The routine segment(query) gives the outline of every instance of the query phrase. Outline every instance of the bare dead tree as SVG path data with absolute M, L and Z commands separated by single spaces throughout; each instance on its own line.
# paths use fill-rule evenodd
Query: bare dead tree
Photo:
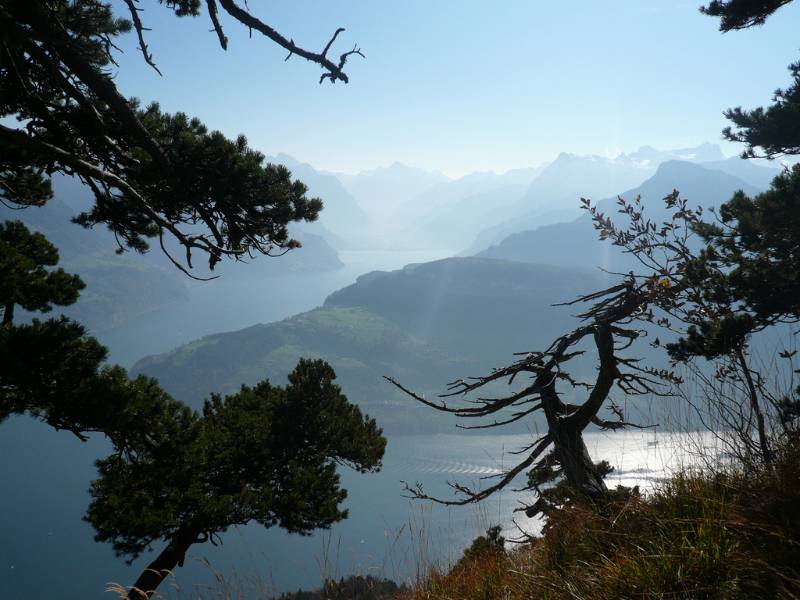
M 365 57 L 360 48 L 355 44 L 351 50 L 341 53 L 338 62 L 333 62 L 328 56 L 328 52 L 340 33 L 345 32 L 344 28 L 338 27 L 320 53 L 307 50 L 297 45 L 293 39 L 288 39 L 270 26 L 256 17 L 249 10 L 244 9 L 232 0 L 219 0 L 220 4 L 230 17 L 252 30 L 256 30 L 272 41 L 288 51 L 287 60 L 295 55 L 317 64 L 325 71 L 319 78 L 320 84 L 327 79 L 332 83 L 339 81 L 348 83 L 349 79 L 344 70 L 347 60 L 354 55 Z M 220 44 L 223 49 L 227 49 L 227 42 L 217 18 L 216 8 L 212 8 L 215 0 L 211 0 L 207 3 L 214 28 L 220 40 Z
M 629 426 L 643 427 L 626 421 L 621 410 L 612 402 L 611 408 L 617 418 L 610 420 L 602 419 L 599 414 L 614 387 L 629 395 L 651 394 L 665 395 L 665 381 L 675 381 L 676 377 L 671 373 L 641 365 L 639 359 L 626 357 L 624 353 L 644 332 L 634 325 L 657 298 L 671 292 L 649 281 L 637 284 L 632 277 L 622 283 L 572 301 L 569 305 L 593 302 L 580 316 L 582 324 L 571 332 L 557 338 L 543 351 L 525 353 L 517 361 L 486 376 L 453 381 L 437 403 L 426 399 L 389 377 L 388 381 L 417 401 L 434 409 L 464 418 L 495 417 L 492 422 L 465 428 L 489 428 L 500 427 L 539 413 L 545 416 L 548 432 L 520 451 L 526 457 L 503 473 L 493 476 L 497 481 L 483 490 L 473 490 L 456 482 L 450 484 L 463 497 L 452 500 L 430 497 L 419 487 L 411 490 L 414 496 L 452 505 L 461 505 L 479 501 L 504 488 L 522 473 L 535 468 L 548 469 L 550 481 L 562 475 L 571 489 L 587 497 L 598 499 L 608 490 L 584 443 L 583 432 L 590 423 L 604 429 L 618 429 Z M 480 397 L 469 406 L 448 406 L 446 399 L 464 397 L 496 381 L 504 380 L 511 384 L 517 377 L 528 377 L 532 382 L 519 391 L 500 398 Z M 580 381 L 569 372 L 570 362 L 588 353 L 578 347 L 584 340 L 592 343 L 597 355 L 597 375 L 592 383 Z M 562 401 L 563 392 L 559 385 L 586 395 L 581 405 Z M 523 489 L 537 489 L 544 481 L 530 481 Z

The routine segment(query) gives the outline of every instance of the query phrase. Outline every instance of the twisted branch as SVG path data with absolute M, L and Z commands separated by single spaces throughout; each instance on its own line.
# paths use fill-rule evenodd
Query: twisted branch
M 289 52 L 287 59 L 293 55 L 297 55 L 309 61 L 317 64 L 327 71 L 320 77 L 320 83 L 327 78 L 333 83 L 339 80 L 348 83 L 349 79 L 343 70 L 348 57 L 353 54 L 364 55 L 357 46 L 351 51 L 341 54 L 338 66 L 327 57 L 327 53 L 338 35 L 343 32 L 345 28 L 338 28 L 324 48 L 322 52 L 317 53 L 309 51 L 295 44 L 294 39 L 288 39 L 271 27 L 241 7 L 233 0 L 219 0 L 222 7 L 229 15 L 252 30 L 256 30 Z M 222 29 L 215 26 L 219 36 Z
M 139 41 L 140 49 L 146 63 L 150 66 L 161 76 L 163 76 L 161 72 L 157 67 L 153 61 L 153 56 L 149 51 L 146 43 L 144 39 L 143 30 L 150 29 L 144 27 L 138 13 L 142 10 L 138 8 L 135 4 L 139 0 L 124 0 L 129 10 Z

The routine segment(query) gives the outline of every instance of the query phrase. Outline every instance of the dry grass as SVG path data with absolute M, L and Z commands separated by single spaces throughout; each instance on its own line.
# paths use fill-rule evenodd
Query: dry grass
M 649 496 L 623 495 L 601 507 L 575 503 L 552 517 L 541 540 L 503 553 L 489 552 L 460 561 L 450 571 L 433 570 L 403 600 L 465 599 L 484 600 L 496 599 L 597 600 L 698 598 L 717 599 L 800 598 L 800 443 L 786 444 L 774 469 L 759 469 L 746 474 L 740 471 L 680 473 Z

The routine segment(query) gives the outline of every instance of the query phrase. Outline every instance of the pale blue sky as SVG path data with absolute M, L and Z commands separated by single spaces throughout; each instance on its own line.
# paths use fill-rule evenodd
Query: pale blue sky
M 252 12 L 307 48 L 320 49 L 337 26 L 347 27 L 334 48 L 336 54 L 358 43 L 368 58 L 354 57 L 347 69 L 351 84 L 318 85 L 319 68 L 296 57 L 284 63 L 285 52 L 255 32 L 250 40 L 244 27 L 221 14 L 230 43 L 227 53 L 218 46 L 206 14 L 197 19 L 177 19 L 153 0 L 142 1 L 149 42 L 163 79 L 142 62 L 133 36 L 127 36 L 117 81 L 126 94 L 159 101 L 166 110 L 187 112 L 232 136 L 243 131 L 253 146 L 268 154 L 286 152 L 319 168 L 351 172 L 378 167 L 396 161 L 457 175 L 474 170 L 501 170 L 538 164 L 562 152 L 611 155 L 647 144 L 664 149 L 720 141 L 724 108 L 737 105 L 752 107 L 768 103 L 773 89 L 789 84 L 787 65 L 800 57 L 800 2 L 784 7 L 762 28 L 720 35 L 717 20 L 698 14 L 699 3 L 658 0 L 591 0 L 566 2 L 462 0 L 444 1 L 249 1 Z M 738 146 L 723 145 L 727 154 L 738 153 Z

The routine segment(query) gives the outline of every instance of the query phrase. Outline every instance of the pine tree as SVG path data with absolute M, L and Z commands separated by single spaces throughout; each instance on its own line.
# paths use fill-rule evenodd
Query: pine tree
M 800 184 L 800 166 L 796 165 L 776 177 L 770 189 L 751 198 L 741 191 L 719 209 L 719 222 L 700 222 L 693 227 L 707 245 L 689 265 L 688 274 L 695 281 L 703 284 L 705 299 L 725 309 L 689 332 L 688 336 L 673 348 L 673 355 L 680 358 L 692 354 L 710 358 L 729 351 L 748 335 L 780 322 L 793 322 L 800 318 Z
M 788 66 L 793 80 L 790 88 L 775 90 L 772 105 L 766 108 L 761 107 L 751 110 L 747 110 L 737 107 L 726 111 L 726 116 L 736 126 L 726 128 L 722 133 L 728 140 L 746 144 L 742 158 L 764 157 L 773 159 L 783 155 L 800 155 L 800 61 Z M 724 32 L 739 30 L 761 25 L 782 6 L 789 4 L 790 0 L 735 0 L 719 1 L 715 0 L 700 10 L 705 14 L 720 18 L 720 30 Z
M 374 420 L 367 418 L 342 395 L 333 370 L 325 361 L 301 359 L 285 387 L 275 386 L 266 381 L 228 396 L 212 395 L 198 415 L 180 403 L 165 397 L 161 404 L 161 429 L 98 462 L 100 477 L 91 486 L 92 501 L 86 519 L 95 527 L 97 541 L 111 541 L 117 554 L 135 558 L 160 539 L 167 545 L 142 573 L 129 595 L 133 598 L 148 598 L 169 572 L 182 563 L 191 545 L 213 540 L 230 527 L 255 521 L 266 527 L 278 526 L 293 533 L 308 534 L 317 528 L 327 528 L 348 515 L 340 506 L 347 493 L 340 486 L 337 465 L 345 465 L 364 473 L 379 470 L 386 442 Z
M 691 285 L 702 291 L 702 303 L 716 309 L 696 314 L 697 318 L 681 340 L 667 347 L 673 359 L 686 362 L 696 356 L 712 359 L 725 356 L 732 356 L 746 384 L 751 407 L 756 419 L 762 457 L 769 462 L 772 454 L 756 375 L 748 364 L 746 349 L 751 335 L 778 323 L 799 321 L 800 315 L 800 166 L 796 165 L 776 177 L 767 191 L 751 197 L 740 191 L 720 207 L 718 222 L 698 222 L 692 226 L 706 246 L 685 268 Z M 771 159 L 786 155 L 800 155 L 800 62 L 790 65 L 793 82 L 790 88 L 775 91 L 772 106 L 747 111 L 739 107 L 728 110 L 726 115 L 736 128 L 728 127 L 722 132 L 726 139 L 747 145 L 742 158 L 764 157 Z M 727 2 L 712 2 L 701 10 L 708 15 L 720 17 L 720 30 L 728 31 L 760 25 L 788 0 L 755 1 L 731 0 Z
M 697 223 L 695 229 L 707 246 L 689 268 L 694 278 L 709 285 L 708 297 L 730 307 L 730 312 L 713 324 L 707 323 L 703 332 L 696 331 L 676 350 L 709 356 L 724 351 L 727 342 L 780 321 L 800 318 L 800 284 L 798 247 L 800 243 L 800 166 L 794 165 L 775 178 L 769 190 L 752 198 L 740 191 L 719 208 L 719 223 Z M 789 88 L 775 91 L 772 105 L 749 110 L 739 107 L 728 110 L 726 114 L 736 127 L 724 129 L 723 133 L 729 140 L 744 143 L 746 147 L 742 158 L 765 157 L 771 159 L 787 155 L 800 155 L 800 61 L 789 66 L 793 81 Z M 777 10 L 792 0 L 730 0 L 712 2 L 701 10 L 706 14 L 720 18 L 720 30 L 727 31 L 761 25 Z
M 29 311 L 48 312 L 55 305 L 67 306 L 75 302 L 84 286 L 79 277 L 54 268 L 58 262 L 58 251 L 42 234 L 30 232 L 20 221 L 8 221 L 0 225 L 0 302 L 4 308 L 4 318 L 0 333 L 0 422 L 13 414 L 28 414 L 59 430 L 68 430 L 84 441 L 91 432 L 104 433 L 117 447 L 126 448 L 128 437 L 145 435 L 156 417 L 148 417 L 148 404 L 157 403 L 163 391 L 146 378 L 129 380 L 124 369 L 104 365 L 108 352 L 81 324 L 64 317 L 42 321 L 37 318 L 26 324 L 15 324 L 12 320 L 16 304 Z
M 700 8 L 702 13 L 720 18 L 720 31 L 727 32 L 733 30 L 745 29 L 754 26 L 763 24 L 769 16 L 783 6 L 791 2 L 793 0 L 714 0 L 707 5 Z
M 303 534 L 326 527 L 348 516 L 340 506 L 345 497 L 336 467 L 343 464 L 363 473 L 379 470 L 386 442 L 375 422 L 348 401 L 334 381 L 335 371 L 322 360 L 301 360 L 283 389 L 266 381 L 224 398 L 213 394 L 199 415 L 167 394 L 155 380 L 142 376 L 131 380 L 123 368 L 104 365 L 108 351 L 77 322 L 64 317 L 18 325 L 9 321 L 0 328 L 0 423 L 11 415 L 30 415 L 59 430 L 68 430 L 84 441 L 93 431 L 107 437 L 114 452 L 97 462 L 99 477 L 91 486 L 92 502 L 85 517 L 96 529 L 98 541 L 111 541 L 118 554 L 135 558 L 160 539 L 167 545 L 134 585 L 133 598 L 149 597 L 169 570 L 181 563 L 190 545 L 213 539 L 232 525 L 242 525 L 253 521 Z M 80 279 L 61 270 L 44 270 L 57 265 L 58 251 L 40 234 L 30 232 L 19 221 L 0 225 L 0 263 L 6 316 L 12 314 L 15 303 L 29 310 L 48 311 L 52 304 L 74 303 L 83 285 Z
M 87 515 L 101 541 L 112 541 L 118 553 L 134 557 L 161 539 L 168 545 L 135 585 L 148 598 L 168 570 L 181 563 L 190 544 L 213 539 L 231 525 L 254 521 L 304 534 L 347 517 L 336 466 L 344 463 L 363 473 L 378 470 L 386 443 L 379 429 L 341 394 L 330 366 L 320 361 L 301 361 L 285 389 L 265 382 L 225 398 L 213 396 L 200 416 L 164 392 L 155 381 L 142 377 L 130 380 L 123 368 L 104 366 L 107 351 L 77 323 L 64 318 L 13 325 L 14 306 L 41 312 L 76 301 L 83 282 L 57 268 L 58 252 L 40 234 L 32 234 L 17 222 L 0 227 L 0 305 L 4 320 L 0 332 L 0 421 L 13 414 L 27 414 L 84 439 L 89 432 L 103 433 L 112 443 L 113 454 L 98 462 L 100 477 L 92 486 L 93 500 Z M 158 71 L 144 37 L 141 10 L 133 0 L 125 0 L 131 20 L 120 18 L 101 0 L 0 0 L 0 202 L 17 207 L 42 206 L 52 197 L 51 174 L 77 177 L 94 195 L 94 205 L 74 219 L 85 227 L 104 225 L 115 234 L 119 252 L 129 249 L 145 253 L 154 239 L 176 267 L 191 275 L 195 252 L 205 256 L 212 270 L 222 259 L 281 254 L 299 246 L 286 229 L 292 221 L 315 221 L 323 204 L 283 167 L 264 163 L 264 155 L 250 148 L 244 135 L 232 140 L 182 113 L 165 114 L 156 103 L 146 107 L 120 94 L 108 67 L 114 64 L 114 39 L 135 29 L 144 60 Z M 362 55 L 357 46 L 332 61 L 327 55 L 343 28 L 336 30 L 321 52 L 308 52 L 231 0 L 218 0 L 228 17 L 325 70 L 319 80 L 349 82 L 344 70 L 349 56 Z M 200 16 L 201 0 L 178 0 L 152 3 L 183 18 Z M 228 44 L 215 0 L 206 0 L 205 7 L 223 50 Z M 167 251 L 177 241 L 181 257 Z
M 0 201 L 19 206 L 42 205 L 50 195 L 49 177 L 55 172 L 79 178 L 94 195 L 95 205 L 76 219 L 85 226 L 104 224 L 117 235 L 120 251 L 129 248 L 144 252 L 153 239 L 167 252 L 164 237 L 172 238 L 183 248 L 181 257 L 171 257 L 179 269 L 190 269 L 195 251 L 207 256 L 211 269 L 222 259 L 283 252 L 299 245 L 286 231 L 290 221 L 315 220 L 322 206 L 320 199 L 306 198 L 306 188 L 283 167 L 264 164 L 264 156 L 248 147 L 244 135 L 232 141 L 183 114 L 165 115 L 156 104 L 144 107 L 120 94 L 108 67 L 114 64 L 114 39 L 135 29 L 145 61 L 156 67 L 145 40 L 141 11 L 132 0 L 127 2 L 130 19 L 118 18 L 111 6 L 99 0 L 0 0 L 0 5 L 0 151 Z M 337 64 L 326 55 L 343 28 L 337 30 L 322 52 L 314 53 L 301 48 L 231 0 L 219 0 L 224 11 L 232 19 L 324 69 L 323 80 L 348 82 L 344 69 L 348 56 L 360 53 L 357 48 L 341 55 Z M 199 17 L 201 4 L 198 0 L 153 3 L 181 17 Z M 228 47 L 215 2 L 207 1 L 208 13 L 223 49 Z M 8 124 L 13 118 L 25 125 L 15 128 Z
M 58 251 L 42 234 L 30 232 L 21 221 L 8 221 L 0 224 L 0 308 L 3 312 L 2 326 L 10 326 L 13 321 L 15 305 L 29 311 L 49 312 L 53 305 L 67 306 L 74 303 L 77 299 L 80 291 L 85 285 L 78 276 L 66 273 L 63 269 L 50 270 L 46 268 L 55 266 L 59 261 Z

